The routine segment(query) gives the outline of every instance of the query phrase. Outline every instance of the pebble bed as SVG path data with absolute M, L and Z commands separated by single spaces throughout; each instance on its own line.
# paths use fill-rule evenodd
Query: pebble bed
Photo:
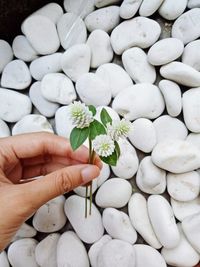
M 21 35 L 16 36 L 11 45 L 0 39 L 0 138 L 28 132 L 47 131 L 68 138 L 73 127 L 68 116 L 68 105 L 77 99 L 97 107 L 96 119 L 99 119 L 101 108 L 105 107 L 114 120 L 124 117 L 132 122 L 133 128 L 127 140 L 120 140 L 121 154 L 117 166 L 111 168 L 104 163 L 100 176 L 93 181 L 93 194 L 92 215 L 85 219 L 84 214 L 84 201 L 85 187 L 79 187 L 71 193 L 56 198 L 42 206 L 20 229 L 7 249 L 0 254 L 0 267 L 64 267 L 164 267 L 168 266 L 187 267 L 195 266 L 200 260 L 200 80 L 200 6 L 200 0 L 89 0 L 64 0 L 63 7 L 55 3 L 48 4 L 25 19 L 21 26 Z

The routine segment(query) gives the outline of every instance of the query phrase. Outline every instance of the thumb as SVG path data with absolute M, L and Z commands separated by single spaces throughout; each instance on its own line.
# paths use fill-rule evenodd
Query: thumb
M 78 186 L 86 184 L 99 175 L 100 169 L 96 165 L 83 164 L 77 165 L 67 167 L 51 173 L 43 177 L 32 182 L 20 185 L 21 189 L 23 193 L 24 203 L 29 203 L 33 209 L 37 209 L 45 203 L 54 198 L 60 195 L 72 190 Z

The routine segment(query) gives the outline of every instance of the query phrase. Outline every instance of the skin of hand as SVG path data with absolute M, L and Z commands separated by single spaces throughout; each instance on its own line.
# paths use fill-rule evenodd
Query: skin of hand
M 49 133 L 41 133 L 35 133 L 19 135 L 0 139 L 0 251 L 4 249 L 9 243 L 16 232 L 25 221 L 35 213 L 37 209 L 50 200 L 73 189 L 78 186 L 86 184 L 99 175 L 102 164 L 98 157 L 95 158 L 94 165 L 87 164 L 88 160 L 88 149 L 82 146 L 73 153 L 69 141 L 62 137 Z M 30 179 L 39 176 L 44 177 L 37 179 Z

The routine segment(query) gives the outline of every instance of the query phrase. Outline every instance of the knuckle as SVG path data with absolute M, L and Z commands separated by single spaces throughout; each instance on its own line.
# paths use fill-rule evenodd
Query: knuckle
M 62 172 L 58 174 L 56 181 L 57 187 L 59 191 L 63 193 L 68 192 L 73 189 L 73 176 L 71 172 L 69 171 L 62 171 Z

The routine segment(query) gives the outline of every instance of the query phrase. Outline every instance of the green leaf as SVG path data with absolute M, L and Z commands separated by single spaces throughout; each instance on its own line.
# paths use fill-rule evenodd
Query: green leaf
M 119 158 L 121 153 L 119 143 L 118 145 L 117 141 L 114 142 L 115 146 L 115 150 L 117 155 L 117 158 Z
M 96 109 L 93 105 L 89 105 L 88 107 L 91 112 L 92 112 L 93 116 L 97 115 L 96 114 Z
M 118 157 L 117 158 L 117 154 L 115 150 L 110 156 L 106 157 L 100 157 L 101 160 L 109 165 L 114 166 L 116 166 Z
M 90 129 L 89 138 L 92 140 L 96 138 L 96 136 L 103 134 L 106 134 L 106 132 L 105 128 L 99 121 L 95 120 L 90 124 L 89 129 Z
M 101 120 L 105 127 L 107 124 L 108 123 L 112 124 L 112 119 L 105 108 L 104 107 L 101 111 L 100 116 Z
M 70 143 L 73 150 L 74 151 L 80 147 L 82 145 L 89 135 L 89 127 L 84 128 L 82 129 L 74 127 L 70 135 Z

